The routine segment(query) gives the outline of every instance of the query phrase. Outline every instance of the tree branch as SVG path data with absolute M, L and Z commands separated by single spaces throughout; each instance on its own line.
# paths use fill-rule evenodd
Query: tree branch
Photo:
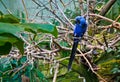
M 55 71 L 54 75 L 53 82 L 56 82 L 57 75 L 59 67 L 59 63 L 57 63 L 55 67 Z
M 82 52 L 80 49 L 79 51 L 88 64 L 92 72 L 96 74 L 99 78 L 103 80 L 103 82 L 108 82 L 106 80 L 102 78 L 99 74 L 95 72 L 91 64 Z
M 120 30 L 120 23 L 113 20 L 100 15 L 96 14 L 89 14 L 89 16 L 98 17 L 103 19 L 107 21 L 113 23 L 110 25 L 104 27 L 106 28 L 111 28 L 112 27 Z
M 103 16 L 107 13 L 112 6 L 117 0 L 109 0 L 109 1 L 102 9 L 99 14 Z
M 8 12 L 9 14 L 13 14 L 12 13 L 7 7 L 2 0 L 0 0 L 0 1 L 4 7 Z
M 56 17 L 64 24 L 66 24 L 62 21 L 64 20 L 60 20 L 62 19 L 56 14 L 55 13 L 55 12 L 50 9 L 40 1 L 39 1 L 43 6 L 44 7 Z M 37 5 L 41 7 L 41 5 L 37 2 L 34 0 L 32 0 L 33 2 L 37 4 Z
M 120 41 L 120 37 L 117 37 L 119 38 L 115 40 L 110 44 L 109 45 L 110 47 L 114 46 L 116 43 Z

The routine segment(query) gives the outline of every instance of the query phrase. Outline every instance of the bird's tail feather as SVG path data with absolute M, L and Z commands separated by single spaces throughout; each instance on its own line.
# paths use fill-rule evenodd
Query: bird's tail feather
M 78 44 L 79 41 L 77 40 L 78 41 L 74 41 L 71 54 L 69 61 L 68 67 L 68 71 L 71 69 L 72 63 L 75 57 L 76 52 Z

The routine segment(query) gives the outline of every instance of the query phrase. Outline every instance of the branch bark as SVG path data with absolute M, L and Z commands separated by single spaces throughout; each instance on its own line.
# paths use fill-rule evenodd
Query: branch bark
M 99 14 L 103 16 L 107 13 L 112 6 L 117 0 L 109 0 L 109 1 L 102 9 Z
M 57 63 L 56 66 L 54 75 L 53 82 L 56 82 L 58 71 L 59 67 L 59 63 Z
M 111 28 L 112 27 L 117 29 L 120 30 L 120 23 L 106 17 L 96 14 L 89 14 L 89 16 L 97 17 L 105 20 L 112 23 L 111 25 L 105 26 L 105 28 Z

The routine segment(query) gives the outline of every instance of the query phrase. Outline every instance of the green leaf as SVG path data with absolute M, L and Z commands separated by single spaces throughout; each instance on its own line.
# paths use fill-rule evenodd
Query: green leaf
M 20 39 L 18 39 L 17 42 L 14 43 L 15 46 L 20 50 L 21 54 L 24 54 L 24 42 Z
M 118 0 L 116 0 L 115 4 L 114 4 L 106 15 L 107 17 L 114 20 L 119 16 L 120 12 L 120 1 Z
M 10 51 L 12 47 L 12 44 L 8 42 L 7 41 L 4 45 L 0 46 L 0 55 L 7 55 Z
M 7 58 L 1 58 L 0 61 L 0 71 L 4 72 L 8 70 L 12 69 L 12 66 L 10 62 L 10 57 L 5 57 Z
M 39 33 L 37 32 L 49 33 L 55 36 L 56 38 L 58 34 L 58 32 L 55 26 L 48 24 L 37 24 L 33 23 L 19 24 L 14 24 L 4 23 L 0 23 L 0 44 L 1 48 L 0 47 L 1 50 L 0 51 L 5 52 L 6 48 L 8 51 L 8 52 L 6 52 L 7 55 L 10 50 L 11 48 L 11 46 L 7 47 L 7 45 L 5 49 L 5 45 L 4 47 L 5 43 L 9 42 L 10 43 L 13 45 L 14 45 L 19 49 L 22 54 L 24 53 L 24 49 L 23 44 L 24 42 L 20 39 L 19 34 L 22 32 L 26 31 L 31 32 L 35 34 Z M 5 50 L 1 49 L 4 48 Z
M 18 63 L 16 59 L 12 59 L 11 62 L 12 67 L 17 67 L 18 65 Z
M 20 32 L 27 31 L 31 32 L 31 30 L 33 34 L 33 32 L 36 33 L 41 32 L 45 33 L 49 33 L 55 36 L 56 38 L 58 34 L 58 32 L 56 26 L 48 24 L 41 24 L 31 23 L 17 24 L 12 24 L 4 23 L 0 23 L 0 34 L 5 33 L 10 33 L 18 37 L 18 35 Z
M 9 23 L 19 23 L 21 21 L 19 19 L 14 16 L 10 14 L 6 14 L 8 15 L 0 15 L 0 22 Z
M 26 31 L 31 30 L 37 33 L 39 32 L 48 33 L 49 33 L 55 36 L 56 38 L 58 36 L 58 32 L 56 26 L 48 24 L 42 24 L 30 23 L 27 23 L 19 25 L 22 27 L 26 27 L 25 28 Z
M 111 71 L 113 74 L 120 73 L 120 72 L 119 68 L 113 68 Z
M 11 80 L 15 80 L 20 79 L 20 75 L 19 72 L 17 73 L 13 76 Z
M 51 19 L 52 24 L 59 26 L 60 24 L 57 20 L 53 19 Z
M 20 13 L 22 14 L 22 18 L 21 22 L 24 23 L 26 22 L 25 18 L 26 19 L 25 13 L 24 12 Z
M 99 82 L 98 78 L 97 78 L 97 75 L 93 73 L 89 68 L 89 67 L 84 64 L 81 63 L 80 64 L 76 64 L 73 62 L 72 68 L 73 67 L 72 70 L 70 72 L 68 72 L 69 74 L 67 76 L 64 77 L 67 79 L 66 77 L 68 77 L 68 79 L 71 79 L 72 78 L 72 80 L 75 80 L 74 78 L 71 77 L 74 76 L 74 75 L 77 76 L 79 74 L 79 76 L 84 77 L 86 81 L 86 82 Z M 61 61 L 61 65 L 66 66 L 68 64 L 68 61 L 67 60 Z M 70 72 L 72 72 L 72 74 Z M 76 80 L 75 82 L 77 82 Z M 66 82 L 68 82 L 66 81 Z M 74 74 L 73 74 L 74 73 Z M 75 74 L 76 74 L 76 75 Z M 76 78 L 76 77 L 75 78 Z M 74 81 L 73 82 L 74 82 Z
M 63 41 L 62 42 L 61 40 L 60 45 L 65 47 L 69 47 L 69 44 L 67 42 Z
M 62 50 L 60 51 L 61 57 L 65 57 L 69 56 L 71 52 L 70 51 Z M 62 46 L 66 47 L 70 47 L 68 43 L 64 41 L 61 41 L 59 44 Z
M 19 61 L 19 64 L 23 64 L 27 61 L 27 57 L 26 56 L 22 56 Z
M 31 75 L 32 68 L 33 68 L 35 67 L 31 64 L 27 66 L 25 72 L 25 76 L 30 77 Z
M 5 55 L 3 54 L 8 54 L 11 49 L 12 45 L 14 45 L 19 49 L 22 54 L 24 53 L 24 50 L 23 45 L 24 45 L 22 40 L 19 38 L 11 34 L 7 33 L 2 33 L 4 34 L 0 34 L 0 50 L 1 54 L 0 52 L 1 56 L 2 54 Z
M 42 73 L 41 73 L 39 69 L 34 69 L 35 72 L 37 76 L 40 80 L 40 82 L 48 82 Z
M 0 15 L 3 15 L 2 11 L 0 11 Z
M 107 53 L 111 53 L 115 51 L 114 50 L 110 48 L 108 48 L 107 51 Z
M 5 23 L 1 23 L 0 21 L 0 34 L 7 33 L 9 33 L 13 35 L 18 37 L 18 34 L 23 31 L 24 31 L 24 28 L 22 28 L 18 27 L 13 24 Z
M 16 42 L 17 40 L 17 39 L 11 36 L 11 34 L 7 36 L 7 34 L 0 34 L 0 46 L 4 45 L 6 42 L 12 43 L 12 44 Z M 12 39 L 11 40 L 11 38 L 12 38 Z
M 35 69 L 34 69 L 36 73 L 39 78 L 44 78 L 44 75 L 39 71 L 41 70 Z
M 7 52 L 6 54 L 10 53 L 5 51 L 7 47 L 7 50 L 9 50 L 10 51 L 11 47 L 7 46 L 9 47 L 5 46 L 2 45 L 6 45 L 4 44 L 8 42 L 11 43 L 13 45 L 17 46 L 17 47 L 20 51 L 22 55 L 24 51 L 23 45 L 23 41 L 19 38 L 19 33 L 22 31 L 24 31 L 24 28 L 19 28 L 12 24 L 4 23 L 0 23 L 0 48 L 1 46 L 0 51 L 2 52 Z M 3 47 L 4 49 L 5 50 L 2 49 Z
M 20 18 L 20 23 L 26 23 L 26 15 L 23 11 L 17 10 L 16 15 L 17 18 Z
M 48 49 L 50 50 L 50 42 L 46 41 L 43 41 L 38 44 L 41 48 Z

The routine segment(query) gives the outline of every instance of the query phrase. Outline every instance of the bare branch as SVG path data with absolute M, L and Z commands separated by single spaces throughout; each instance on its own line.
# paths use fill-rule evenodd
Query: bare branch
M 53 82 L 56 82 L 57 75 L 59 67 L 59 63 L 57 63 L 55 67 L 54 78 L 53 77 Z
M 2 0 L 0 0 L 0 1 L 4 7 L 8 12 L 9 14 L 13 14 L 12 13 L 7 7 Z
M 16 68 L 13 70 L 16 70 L 13 75 L 13 76 L 21 70 L 27 66 L 28 66 L 28 61 L 26 61 L 21 67 L 17 69 Z
M 117 43 L 120 41 L 120 37 L 117 37 L 119 38 L 113 41 L 113 42 L 108 45 L 111 47 L 112 47 Z
M 89 14 L 89 16 L 93 16 L 94 17 L 95 16 L 103 19 L 107 21 L 113 23 L 110 25 L 104 27 L 106 28 L 111 28 L 112 27 L 120 30 L 120 23 L 113 20 L 100 15 L 96 14 Z
M 109 22 L 116 22 L 114 20 L 107 18 L 103 16 L 97 14 L 93 14 L 89 13 L 89 16 L 98 17 L 103 19 Z
M 108 82 L 106 80 L 102 78 L 99 74 L 95 72 L 92 66 L 88 60 L 82 52 L 82 51 L 79 50 L 79 51 L 88 64 L 92 72 L 94 73 L 101 79 L 105 82 Z
M 107 13 L 112 6 L 117 0 L 109 0 L 107 4 L 103 7 L 99 14 L 103 16 Z
M 73 30 L 73 28 L 74 26 L 66 16 L 63 11 L 58 4 L 56 0 L 55 1 L 54 3 L 53 1 L 54 4 L 57 8 L 63 17 L 70 25 Z
M 21 39 L 26 43 L 24 44 L 30 45 L 30 44 L 21 34 L 19 35 Z
M 43 6 L 44 7 L 56 17 L 64 24 L 65 24 L 61 18 L 56 14 L 55 13 L 54 11 L 49 8 L 40 1 L 39 1 Z M 34 0 L 31 0 L 39 6 L 41 6 L 39 3 Z

